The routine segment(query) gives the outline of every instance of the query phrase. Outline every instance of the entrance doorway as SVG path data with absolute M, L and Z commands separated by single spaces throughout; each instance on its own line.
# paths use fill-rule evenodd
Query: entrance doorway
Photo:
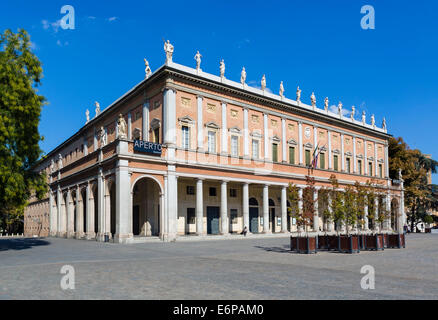
M 219 234 L 219 222 L 220 208 L 218 207 L 207 207 L 207 234 Z

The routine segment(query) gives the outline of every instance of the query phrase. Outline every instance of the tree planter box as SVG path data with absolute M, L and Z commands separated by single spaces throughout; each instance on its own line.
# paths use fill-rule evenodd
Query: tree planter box
M 384 248 L 388 248 L 388 236 L 390 235 L 386 234 L 383 234 L 383 236 Z
M 362 234 L 358 235 L 357 234 L 358 240 L 359 250 L 365 250 L 366 248 L 366 235 Z
M 338 239 L 338 251 L 344 253 L 359 253 L 359 237 L 356 235 L 340 235 Z
M 297 252 L 307 254 L 316 253 L 317 243 L 317 238 L 315 237 L 298 237 L 297 240 Z
M 290 250 L 293 251 L 297 250 L 297 237 L 295 237 L 291 236 L 290 239 L 291 237 L 290 242 Z
M 383 235 L 381 234 L 378 234 L 374 235 L 366 235 L 365 251 L 366 250 L 384 250 L 384 242 Z
M 405 248 L 405 235 L 403 234 L 389 234 L 388 237 L 388 244 L 387 248 Z
M 328 250 L 338 250 L 339 243 L 338 242 L 338 236 L 336 235 L 329 235 L 331 236 L 327 236 L 328 242 Z
M 318 249 L 323 250 L 328 250 L 329 248 L 329 236 L 327 235 L 319 235 L 318 238 Z

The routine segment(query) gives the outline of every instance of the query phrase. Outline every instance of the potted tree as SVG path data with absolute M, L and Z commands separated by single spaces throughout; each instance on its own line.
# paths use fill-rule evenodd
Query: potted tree
M 376 220 L 378 224 L 378 236 L 382 238 L 383 245 L 384 249 L 388 247 L 388 233 L 384 233 L 382 232 L 383 228 L 383 225 L 387 220 L 389 216 L 389 212 L 386 208 L 383 197 L 379 196 L 378 199 L 378 213 L 376 219 Z
M 288 196 L 290 204 L 290 207 L 288 207 L 288 212 L 289 216 L 293 218 L 296 222 L 297 228 L 298 233 L 295 235 L 291 231 L 290 244 L 291 251 L 297 250 L 297 241 L 299 233 L 301 230 L 301 226 L 302 224 L 300 211 L 299 204 L 299 188 L 293 184 L 291 183 L 290 182 L 288 189 Z
M 357 235 L 350 232 L 354 230 L 357 222 L 357 194 L 352 186 L 346 186 L 343 196 L 343 203 L 345 227 L 346 235 L 339 235 L 339 246 L 338 251 L 346 253 L 359 253 L 359 240 Z
M 331 223 L 331 212 L 328 205 L 329 201 L 329 196 L 330 190 L 325 188 L 321 188 L 318 194 L 318 198 L 319 206 L 322 212 L 324 224 L 323 231 L 324 229 L 324 234 L 322 235 L 318 235 L 318 249 L 329 249 L 329 236 L 327 235 L 327 231 L 328 227 Z
M 355 184 L 356 195 L 356 199 L 357 221 L 357 225 L 358 229 L 357 234 L 358 240 L 359 250 L 365 250 L 366 236 L 363 232 L 365 229 L 365 215 L 366 193 L 366 187 L 362 185 L 361 185 L 357 180 Z
M 377 194 L 375 185 L 372 180 L 367 182 L 367 193 L 368 211 L 368 215 L 369 225 L 373 231 L 373 233 L 366 236 L 366 250 L 384 250 L 383 240 L 383 236 L 378 234 L 376 221 L 377 217 L 375 214 L 377 208 L 376 205 L 376 199 L 379 199 Z
M 330 209 L 330 219 L 335 225 L 336 235 L 330 235 L 328 238 L 329 250 L 339 250 L 339 230 L 342 223 L 345 218 L 344 214 L 343 199 L 343 193 L 339 191 L 339 184 L 336 177 L 333 173 L 330 177 L 331 188 L 329 193 L 330 195 L 330 201 L 329 205 Z

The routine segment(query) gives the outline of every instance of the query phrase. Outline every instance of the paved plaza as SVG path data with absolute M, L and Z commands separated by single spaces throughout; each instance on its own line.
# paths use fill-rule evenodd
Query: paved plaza
M 182 241 L 171 243 L 152 242 L 124 245 L 91 241 L 50 238 L 0 239 L 0 299 L 438 299 L 438 234 L 408 234 L 406 249 L 386 249 L 380 252 L 365 251 L 353 255 L 330 252 L 320 252 L 315 255 L 302 255 L 290 252 L 288 238 L 261 238 L 201 241 Z M 359 284 L 363 275 L 359 272 L 363 265 L 371 265 L 376 269 L 375 290 L 363 290 Z M 75 267 L 75 290 L 62 290 L 60 285 L 61 277 L 60 268 L 66 264 Z

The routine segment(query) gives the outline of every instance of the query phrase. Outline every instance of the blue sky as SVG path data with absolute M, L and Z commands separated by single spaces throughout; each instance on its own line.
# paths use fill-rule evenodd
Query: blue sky
M 324 96 L 328 96 L 332 105 L 342 101 L 345 109 L 355 105 L 359 115 L 365 109 L 368 119 L 374 112 L 378 125 L 386 117 L 389 132 L 395 136 L 402 136 L 412 148 L 418 148 L 438 160 L 438 151 L 435 132 L 438 118 L 438 61 L 437 57 L 438 5 L 437 1 L 363 1 L 347 0 L 315 1 L 141 1 L 29 1 L 15 0 L 1 3 L 0 18 L 0 30 L 24 28 L 30 33 L 35 52 L 43 63 L 44 77 L 40 91 L 50 103 L 42 112 L 40 130 L 46 139 L 41 143 L 43 151 L 48 152 L 74 133 L 85 121 L 85 111 L 87 107 L 94 116 L 94 101 L 99 101 L 103 109 L 144 78 L 144 57 L 148 59 L 153 71 L 164 63 L 163 38 L 169 39 L 175 48 L 173 61 L 195 67 L 194 55 L 198 49 L 203 56 L 201 68 L 206 72 L 219 74 L 219 61 L 223 58 L 226 64 L 226 77 L 239 82 L 242 65 L 247 69 L 247 83 L 258 84 L 265 73 L 268 87 L 277 93 L 280 81 L 284 82 L 286 96 L 294 98 L 297 85 L 302 89 L 302 100 L 310 104 L 310 95 L 314 90 L 318 106 L 322 108 Z M 60 13 L 62 5 L 72 5 L 75 10 L 75 30 L 63 30 L 57 22 L 64 15 Z M 375 30 L 363 30 L 359 24 L 363 16 L 360 12 L 362 5 L 372 5 L 375 10 Z M 434 175 L 434 183 L 438 184 L 438 176 Z

